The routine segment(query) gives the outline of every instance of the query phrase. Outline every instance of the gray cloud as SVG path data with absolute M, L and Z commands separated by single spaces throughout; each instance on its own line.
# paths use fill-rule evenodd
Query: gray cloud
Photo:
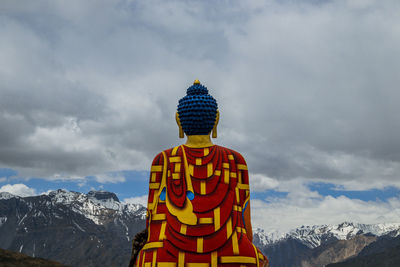
M 147 170 L 153 156 L 162 149 L 179 144 L 174 118 L 177 103 L 193 79 L 198 78 L 207 86 L 218 101 L 221 114 L 218 143 L 238 150 L 245 156 L 252 171 L 274 179 L 287 180 L 296 178 L 332 181 L 360 189 L 366 183 L 378 187 L 397 184 L 400 167 L 400 144 L 397 140 L 400 133 L 398 92 L 400 61 L 399 3 L 395 1 L 350 1 L 257 1 L 226 3 L 166 1 L 68 1 L 35 1 L 17 5 L 12 1 L 3 1 L 0 10 L 0 124 L 0 166 L 14 168 L 24 176 L 59 177 L 80 177 L 124 169 Z M 371 181 L 384 181 L 378 185 Z

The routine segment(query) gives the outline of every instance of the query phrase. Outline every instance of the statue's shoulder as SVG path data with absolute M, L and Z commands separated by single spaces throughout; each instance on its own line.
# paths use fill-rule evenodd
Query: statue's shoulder
M 169 148 L 171 149 L 168 149 L 158 153 L 154 158 L 152 164 L 153 165 L 159 165 L 163 164 L 163 162 L 164 154 L 169 153 L 166 155 L 169 155 L 171 150 L 174 148 Z
M 170 148 L 158 153 L 154 158 L 153 161 L 153 166 L 154 164 L 154 163 L 158 163 L 162 161 L 165 154 L 167 156 L 171 155 L 172 151 L 177 148 L 175 147 L 171 147 L 173 148 Z
M 169 148 L 165 150 L 162 152 L 160 152 L 160 154 L 164 153 L 168 155 L 170 155 L 172 152 L 172 150 L 176 149 L 180 146 Z
M 235 162 L 239 164 L 246 164 L 246 162 L 243 156 L 238 152 L 232 149 L 224 147 L 217 145 L 216 144 L 217 149 L 220 149 L 225 151 L 228 155 L 232 155 Z

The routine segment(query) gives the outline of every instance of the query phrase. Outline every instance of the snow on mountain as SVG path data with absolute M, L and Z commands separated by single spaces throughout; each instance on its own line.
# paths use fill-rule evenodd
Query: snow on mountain
M 0 192 L 0 199 L 9 199 L 19 197 L 17 196 L 16 196 L 7 192 Z
M 121 203 L 120 203 L 118 198 L 114 193 L 103 191 L 90 191 L 87 195 L 88 199 L 94 203 L 98 204 L 100 206 L 113 210 L 119 210 L 121 207 Z
M 118 198 L 114 193 L 103 191 L 91 191 L 87 194 L 61 189 L 52 191 L 47 194 L 50 198 L 50 202 L 46 204 L 48 206 L 61 204 L 63 205 L 70 206 L 73 211 L 83 215 L 97 224 L 103 224 L 106 216 L 110 213 L 116 213 L 121 215 L 125 212 L 139 216 L 144 220 L 146 216 L 146 210 L 141 204 L 124 203 L 120 202 Z M 5 199 L 20 198 L 7 192 L 0 192 L 0 199 Z
M 281 233 L 277 231 L 273 232 L 265 232 L 265 230 L 260 228 L 257 228 L 253 230 L 253 237 L 257 239 L 257 243 L 262 244 L 260 245 L 266 246 L 274 243 L 281 239 L 285 238 L 285 234 Z
M 60 189 L 49 192 L 48 196 L 49 196 L 53 205 L 60 204 L 70 206 L 73 211 L 81 214 L 95 223 L 99 225 L 104 224 L 107 218 L 110 213 L 116 213 L 121 215 L 125 212 L 137 215 L 144 219 L 146 215 L 146 209 L 142 206 L 138 204 L 121 203 L 118 198 L 114 193 L 103 191 L 91 191 L 87 194 Z
M 6 217 L 0 217 L 0 227 L 6 222 L 8 218 Z
M 400 223 L 365 224 L 346 222 L 335 225 L 326 225 L 302 226 L 293 230 L 285 234 L 281 234 L 276 232 L 268 233 L 261 229 L 257 229 L 253 232 L 261 245 L 266 246 L 278 242 L 278 241 L 291 238 L 299 241 L 303 244 L 310 248 L 315 248 L 326 242 L 333 240 L 347 240 L 357 235 L 364 234 L 371 234 L 376 236 L 380 236 L 390 234 L 394 237 L 400 235 Z

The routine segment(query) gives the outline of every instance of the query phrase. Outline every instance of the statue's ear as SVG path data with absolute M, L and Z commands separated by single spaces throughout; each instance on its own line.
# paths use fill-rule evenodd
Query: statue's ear
M 176 113 L 176 117 L 175 115 L 177 126 L 178 124 L 179 132 L 179 138 L 184 138 L 184 132 L 180 122 L 179 115 L 177 111 Z
M 217 126 L 219 122 L 219 112 L 217 109 L 216 117 L 213 129 L 212 130 L 212 138 L 217 138 Z

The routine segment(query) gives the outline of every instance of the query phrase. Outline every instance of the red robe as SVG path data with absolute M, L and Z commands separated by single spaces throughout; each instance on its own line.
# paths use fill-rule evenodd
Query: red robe
M 205 148 L 192 148 L 182 145 L 162 152 L 156 156 L 152 163 L 149 187 L 148 207 L 146 225 L 149 233 L 147 242 L 139 254 L 136 266 L 194 267 L 217 266 L 259 266 L 259 259 L 264 260 L 264 256 L 260 253 L 247 237 L 244 223 L 243 214 L 249 200 L 249 186 L 247 166 L 245 160 L 238 152 L 216 145 Z

